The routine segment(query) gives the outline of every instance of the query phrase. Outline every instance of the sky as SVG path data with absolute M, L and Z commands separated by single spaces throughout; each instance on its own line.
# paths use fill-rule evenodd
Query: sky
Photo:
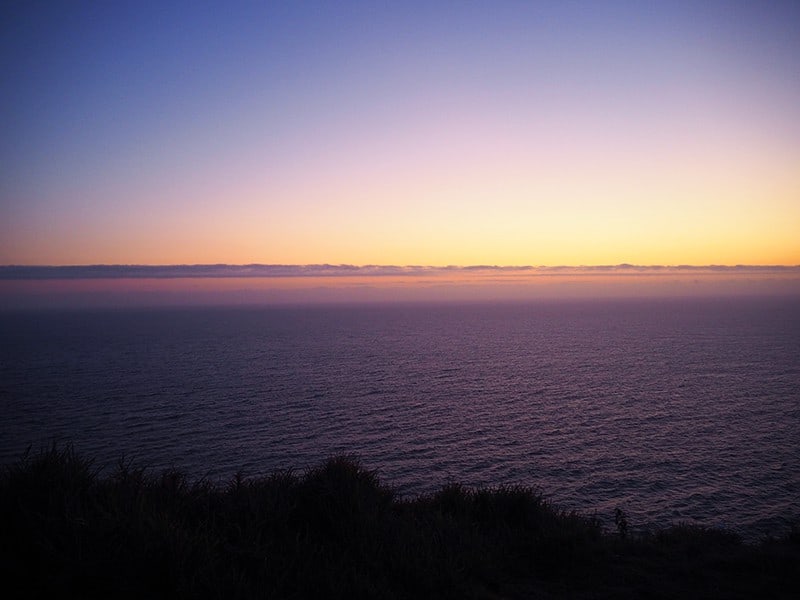
M 11 1 L 0 12 L 0 265 L 184 264 L 523 265 L 799 265 L 800 254 L 800 2 L 145 2 L 65 2 Z

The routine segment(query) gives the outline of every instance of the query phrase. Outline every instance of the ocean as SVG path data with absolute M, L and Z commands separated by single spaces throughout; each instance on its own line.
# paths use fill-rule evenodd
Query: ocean
M 335 454 L 353 454 L 405 497 L 430 492 L 451 481 L 477 486 L 533 485 L 557 505 L 610 521 L 615 508 L 624 509 L 632 529 L 644 530 L 680 522 L 729 528 L 748 538 L 784 532 L 800 515 L 800 301 L 796 297 L 547 301 L 491 304 L 382 304 L 279 307 L 219 307 L 6 311 L 0 314 L 0 461 L 7 463 L 54 440 L 71 443 L 100 468 L 113 467 L 121 458 L 154 468 L 175 467 L 223 483 L 238 471 L 250 477 L 288 468 L 301 470 Z

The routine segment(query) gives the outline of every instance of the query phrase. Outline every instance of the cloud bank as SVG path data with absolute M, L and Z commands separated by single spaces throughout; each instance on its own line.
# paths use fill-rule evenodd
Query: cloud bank
M 551 276 L 560 275 L 576 276 L 585 275 L 660 275 L 672 273 L 677 274 L 753 274 L 800 275 L 800 266 L 762 265 L 708 265 L 704 266 L 686 265 L 667 266 L 663 265 L 636 265 L 628 264 L 593 266 L 506 266 L 484 265 L 458 266 L 333 265 L 329 264 L 294 265 L 250 264 L 246 265 L 211 264 L 207 265 L 169 265 L 165 266 L 133 265 L 20 266 L 16 265 L 0 266 L 0 280 L 50 280 L 111 279 L 171 279 L 194 278 L 286 278 L 309 277 L 434 277 L 443 275 L 456 276 L 487 275 Z
M 397 302 L 485 302 L 583 298 L 777 296 L 800 299 L 800 266 L 740 265 L 735 266 L 715 265 L 641 266 L 628 264 L 597 266 L 507 266 L 475 265 L 471 266 L 315 265 L 234 265 L 217 264 L 159 266 L 137 265 L 32 266 L 0 266 L 0 309 L 215 305 L 258 305 Z

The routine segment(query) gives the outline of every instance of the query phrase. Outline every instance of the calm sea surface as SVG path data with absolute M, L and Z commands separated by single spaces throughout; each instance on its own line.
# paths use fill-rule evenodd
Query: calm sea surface
M 644 528 L 681 521 L 733 528 L 748 537 L 788 529 L 788 519 L 800 517 L 800 300 L 765 299 L 584 301 L 494 305 L 391 305 L 284 308 L 212 308 L 0 313 L 0 461 L 13 461 L 32 443 L 35 449 L 54 438 L 69 441 L 100 464 L 113 465 L 122 455 L 155 468 L 173 466 L 214 479 L 228 479 L 238 469 L 251 476 L 289 467 L 303 469 L 334 453 L 354 453 L 404 495 L 429 492 L 452 480 L 477 485 L 522 484 L 535 486 L 556 503 L 607 519 L 616 507 L 624 508 L 633 527 Z

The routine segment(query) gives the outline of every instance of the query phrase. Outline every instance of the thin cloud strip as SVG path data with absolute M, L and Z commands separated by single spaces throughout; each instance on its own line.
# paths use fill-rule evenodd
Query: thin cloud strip
M 708 265 L 704 266 L 690 265 L 667 266 L 663 265 L 636 265 L 628 264 L 593 266 L 502 266 L 486 265 L 454 266 L 336 265 L 326 264 L 292 265 L 251 264 L 245 265 L 212 264 L 208 265 L 173 265 L 163 266 L 141 265 L 83 265 L 61 266 L 30 266 L 12 265 L 0 266 L 0 280 L 53 280 L 104 279 L 171 279 L 194 278 L 233 278 L 344 277 L 428 276 L 485 273 L 532 275 L 560 275 L 567 274 L 572 276 L 613 274 L 617 275 L 632 274 L 640 275 L 674 273 L 694 273 L 767 274 L 800 275 L 800 266 L 762 265 Z

